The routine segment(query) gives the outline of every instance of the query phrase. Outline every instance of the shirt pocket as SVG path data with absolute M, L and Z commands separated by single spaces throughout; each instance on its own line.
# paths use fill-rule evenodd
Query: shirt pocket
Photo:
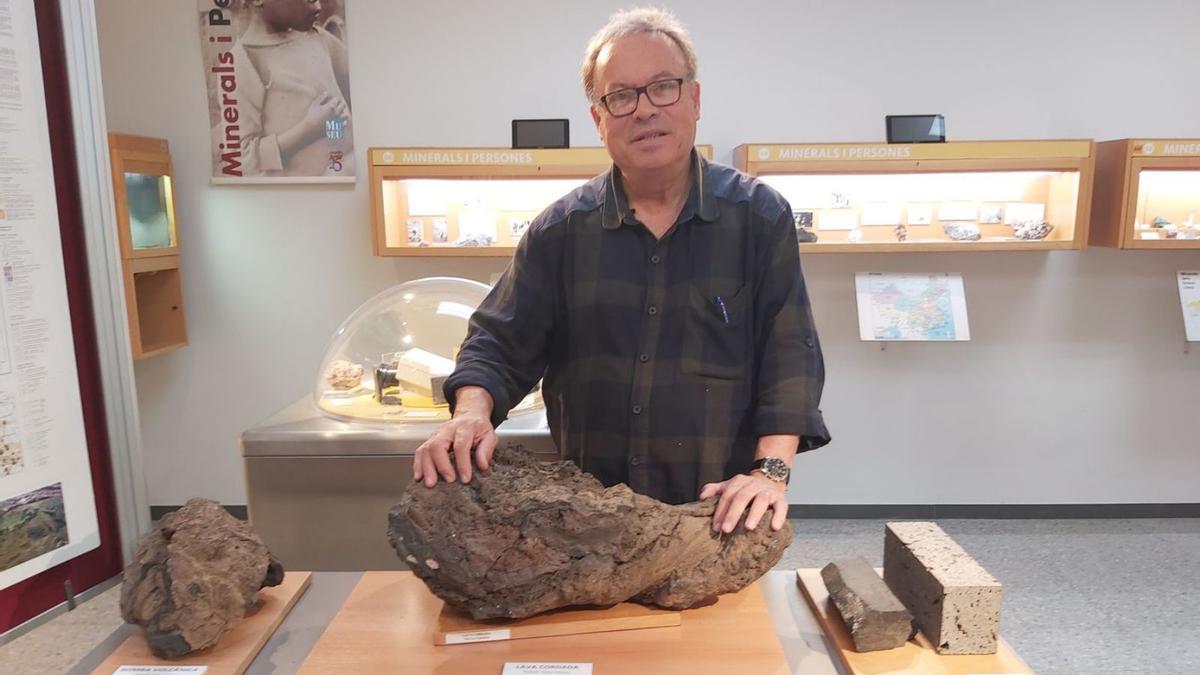
M 737 379 L 745 376 L 749 355 L 750 325 L 748 310 L 750 291 L 743 285 L 730 295 L 713 295 L 697 285 L 689 288 L 689 302 L 685 319 L 682 356 L 682 369 L 684 373 L 723 379 Z

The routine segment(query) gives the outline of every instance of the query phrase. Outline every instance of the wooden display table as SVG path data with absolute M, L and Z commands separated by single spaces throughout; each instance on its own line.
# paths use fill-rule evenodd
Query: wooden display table
M 819 569 L 797 569 L 797 581 L 818 618 L 843 667 L 853 675 L 915 673 L 930 675 L 967 675 L 977 673 L 1001 673 L 1012 675 L 1033 672 L 1002 639 L 998 639 L 997 653 L 987 655 L 940 655 L 921 633 L 900 648 L 861 653 L 854 650 L 852 639 L 836 608 L 831 602 Z
M 283 582 L 278 586 L 260 590 L 258 605 L 212 648 L 195 652 L 181 659 L 166 660 L 155 657 L 151 652 L 143 633 L 138 629 L 131 635 L 102 663 L 92 671 L 96 675 L 108 675 L 121 666 L 207 666 L 206 675 L 239 675 L 244 672 L 264 645 L 280 625 L 300 596 L 309 587 L 312 572 L 287 572 Z
M 500 674 L 506 662 L 592 663 L 595 675 L 640 673 L 694 675 L 740 672 L 762 675 L 785 675 L 791 672 L 765 600 L 761 581 L 738 593 L 722 596 L 714 605 L 681 612 L 680 626 L 442 646 L 434 646 L 434 632 L 443 605 L 412 572 L 366 572 L 302 665 L 300 673 L 356 672 Z

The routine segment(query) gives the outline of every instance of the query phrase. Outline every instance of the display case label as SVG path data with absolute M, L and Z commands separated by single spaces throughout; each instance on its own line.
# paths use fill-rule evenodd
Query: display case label
M 592 663 L 522 663 L 506 662 L 501 675 L 593 675 Z
M 208 665 L 121 665 L 123 666 L 113 671 L 113 675 L 160 675 L 164 673 L 169 673 L 173 675 L 203 675 L 209 671 Z
M 605 147 L 587 147 L 563 149 L 516 150 L 501 148 L 418 148 L 375 148 L 371 150 L 371 163 L 378 166 L 478 165 L 495 166 L 525 166 L 546 165 L 551 166 L 596 164 L 607 165 L 612 161 Z M 712 146 L 699 144 L 696 148 L 703 157 L 712 160 Z
M 1133 155 L 1148 157 L 1155 156 L 1163 157 L 1180 156 L 1200 156 L 1200 139 L 1160 139 L 1156 140 L 1138 140 L 1133 142 Z
M 510 629 L 495 629 L 497 630 L 483 631 L 461 632 L 447 633 L 445 637 L 447 645 L 506 640 L 511 639 L 511 633 Z
M 806 144 L 750 145 L 745 158 L 750 162 L 788 162 L 926 160 L 1019 159 L 1082 159 L 1090 156 L 1092 143 L 1088 141 L 1069 141 L 988 141 L 916 144 Z

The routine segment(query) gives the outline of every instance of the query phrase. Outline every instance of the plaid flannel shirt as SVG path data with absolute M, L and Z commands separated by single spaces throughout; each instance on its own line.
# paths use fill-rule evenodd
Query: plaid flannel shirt
M 608 485 L 624 482 L 637 492 L 674 504 L 696 500 L 701 486 L 750 470 L 759 436 L 779 434 L 799 435 L 801 452 L 823 446 L 831 440 L 818 407 L 824 382 L 824 364 L 800 265 L 791 207 L 777 191 L 731 168 L 708 162 L 694 152 L 690 194 L 674 226 L 659 240 L 630 211 L 616 166 L 551 205 L 534 220 L 509 266 L 470 320 L 470 328 L 444 390 L 453 406 L 454 390 L 465 385 L 482 386 L 494 398 L 493 424 L 497 426 L 542 377 L 549 425 L 561 453 Z

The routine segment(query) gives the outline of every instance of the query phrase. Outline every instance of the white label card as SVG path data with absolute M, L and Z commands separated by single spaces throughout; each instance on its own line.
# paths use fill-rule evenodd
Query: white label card
M 171 673 L 175 675 L 203 675 L 209 671 L 208 665 L 121 665 L 123 666 L 113 671 L 113 675 L 155 675 L 159 673 Z
M 1185 339 L 1190 342 L 1200 342 L 1200 271 L 1179 271 L 1178 276 L 1179 293 L 1185 328 Z
M 506 662 L 501 675 L 592 675 L 592 663 L 520 663 Z
M 511 635 L 510 629 L 499 629 L 487 631 L 459 632 L 446 633 L 446 645 L 505 640 L 510 639 Z

